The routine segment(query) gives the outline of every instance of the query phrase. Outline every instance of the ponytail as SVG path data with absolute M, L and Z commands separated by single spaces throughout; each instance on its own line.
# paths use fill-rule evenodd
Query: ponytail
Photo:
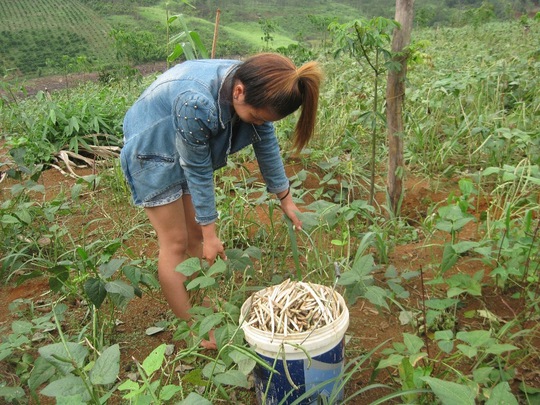
M 279 116 L 283 118 L 301 108 L 300 116 L 295 128 L 293 144 L 298 152 L 312 139 L 315 128 L 320 84 L 322 80 L 322 72 L 316 62 L 309 62 L 298 68 L 294 64 L 291 60 L 279 54 L 264 53 L 253 56 L 240 65 L 234 75 L 234 80 L 239 80 L 245 87 L 245 102 L 255 108 L 269 108 Z

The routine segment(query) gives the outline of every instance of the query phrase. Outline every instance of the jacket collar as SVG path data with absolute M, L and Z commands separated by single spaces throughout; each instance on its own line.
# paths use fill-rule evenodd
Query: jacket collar
M 233 112 L 232 105 L 232 98 L 233 79 L 234 73 L 239 65 L 235 64 L 230 67 L 226 72 L 223 80 L 220 86 L 218 94 L 218 111 L 219 121 L 222 128 L 225 128 L 227 123 L 232 119 Z

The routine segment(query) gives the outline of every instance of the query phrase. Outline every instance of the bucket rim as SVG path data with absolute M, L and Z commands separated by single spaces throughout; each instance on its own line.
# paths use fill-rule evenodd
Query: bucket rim
M 349 311 L 344 299 L 336 290 L 337 298 L 342 308 L 342 310 L 338 317 L 328 324 L 318 328 L 303 332 L 293 332 L 286 335 L 282 333 L 274 333 L 261 330 L 247 324 L 248 313 L 254 294 L 245 300 L 241 308 L 240 315 L 240 325 L 244 332 L 245 339 L 248 343 L 256 352 L 270 357 L 276 354 L 283 353 L 299 355 L 303 355 L 305 351 L 309 352 L 312 357 L 323 353 L 338 344 L 343 338 L 349 325 Z

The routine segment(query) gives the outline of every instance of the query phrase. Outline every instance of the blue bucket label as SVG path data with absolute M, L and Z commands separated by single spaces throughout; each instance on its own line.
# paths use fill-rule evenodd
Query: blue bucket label
M 258 354 L 270 367 L 275 368 L 276 374 L 259 365 L 254 368 L 255 386 L 258 403 L 264 405 L 290 404 L 302 398 L 300 405 L 317 404 L 320 397 L 328 399 L 333 394 L 336 401 L 343 400 L 343 388 L 340 389 L 344 358 L 344 338 L 334 348 L 318 356 L 309 359 L 287 360 L 271 358 Z M 291 385 L 291 380 L 297 388 Z M 335 390 L 339 390 L 336 396 Z

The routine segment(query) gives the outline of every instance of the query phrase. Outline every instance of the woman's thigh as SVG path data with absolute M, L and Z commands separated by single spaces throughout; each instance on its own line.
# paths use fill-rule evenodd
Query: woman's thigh
M 159 244 L 161 249 L 165 248 L 170 245 L 182 245 L 183 249 L 187 250 L 188 242 L 188 226 L 186 222 L 186 218 L 184 208 L 183 197 L 170 203 L 163 205 L 145 208 L 148 217 L 157 234 Z

